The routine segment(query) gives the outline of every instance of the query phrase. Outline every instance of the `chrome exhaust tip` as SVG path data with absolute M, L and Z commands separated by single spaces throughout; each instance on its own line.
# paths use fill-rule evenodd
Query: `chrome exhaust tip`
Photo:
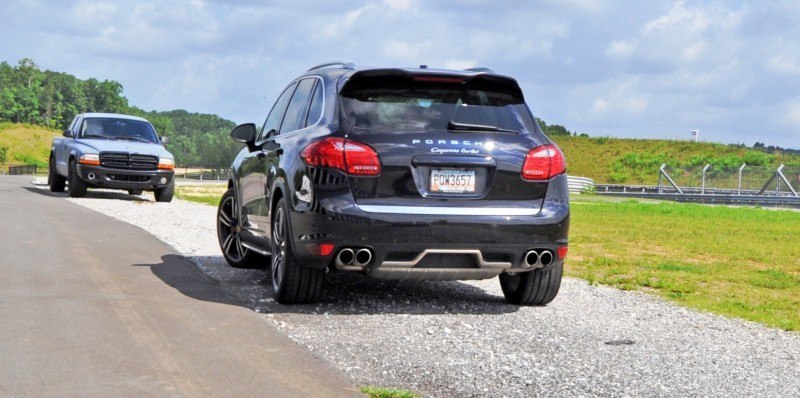
M 530 267 L 532 267 L 536 266 L 540 259 L 540 257 L 538 253 L 534 250 L 529 250 L 526 254 L 524 258 L 525 264 Z
M 355 265 L 361 266 L 365 266 L 370 263 L 372 259 L 372 255 L 371 250 L 366 248 L 362 248 L 356 252 L 354 261 Z
M 336 266 L 344 266 L 351 265 L 355 258 L 355 254 L 353 250 L 349 248 L 345 248 L 340 250 L 336 257 Z
M 552 252 L 549 250 L 544 250 L 540 253 L 539 258 L 540 264 L 544 267 L 548 266 L 553 263 L 554 258 Z
M 90 180 L 94 180 L 96 177 L 97 176 L 93 173 L 89 173 L 87 176 Z

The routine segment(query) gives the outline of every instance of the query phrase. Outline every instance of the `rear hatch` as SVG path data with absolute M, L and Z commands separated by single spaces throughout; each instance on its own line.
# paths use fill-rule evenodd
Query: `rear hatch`
M 344 84 L 340 90 L 342 119 L 348 130 L 347 140 L 368 145 L 377 152 L 381 166 L 380 175 L 373 177 L 349 176 L 349 183 L 358 206 L 488 207 L 517 208 L 539 211 L 547 188 L 547 181 L 525 181 L 520 174 L 527 155 L 531 149 L 548 143 L 537 129 L 515 80 L 507 77 L 484 74 L 459 75 L 389 69 L 357 71 Z

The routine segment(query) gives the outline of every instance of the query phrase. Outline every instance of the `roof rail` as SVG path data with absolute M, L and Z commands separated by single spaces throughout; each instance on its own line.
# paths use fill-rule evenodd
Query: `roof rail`
M 494 73 L 496 72 L 492 69 L 487 67 L 473 67 L 475 68 L 470 68 L 464 69 L 464 70 L 472 72 L 483 73 Z
M 340 66 L 345 69 L 355 69 L 355 65 L 351 62 L 335 61 L 334 62 L 330 62 L 318 65 L 315 66 L 307 70 L 310 71 L 327 67 L 336 66 Z

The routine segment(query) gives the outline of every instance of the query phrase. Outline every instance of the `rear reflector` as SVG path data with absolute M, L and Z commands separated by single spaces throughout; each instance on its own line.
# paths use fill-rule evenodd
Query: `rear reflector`
M 381 165 L 377 152 L 367 145 L 354 141 L 338 137 L 329 137 L 319 141 L 311 142 L 301 153 L 302 158 L 309 166 L 326 167 L 334 168 L 355 176 L 378 176 L 381 172 Z
M 564 173 L 566 170 L 566 162 L 562 153 L 555 145 L 549 144 L 532 149 L 526 156 L 521 173 L 524 180 L 537 181 L 547 180 L 554 176 Z
M 327 256 L 332 254 L 334 249 L 334 243 L 320 243 L 318 244 L 307 244 L 306 247 L 310 254 L 317 256 Z
M 566 246 L 562 246 L 557 249 L 557 255 L 559 259 L 563 259 L 566 258 L 568 250 L 568 247 Z

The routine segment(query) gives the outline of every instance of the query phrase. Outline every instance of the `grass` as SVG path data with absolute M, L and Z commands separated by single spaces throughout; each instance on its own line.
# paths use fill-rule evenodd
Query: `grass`
M 48 156 L 52 143 L 53 138 L 60 136 L 60 132 L 56 130 L 43 127 L 23 124 L 0 123 L 0 146 L 7 148 L 5 163 L 20 164 L 35 164 L 42 168 L 46 168 L 48 161 Z
M 221 184 L 210 183 L 191 185 L 177 185 L 176 187 L 175 194 L 177 198 L 185 200 L 214 206 L 218 206 L 221 198 L 227 189 L 227 187 L 223 181 Z
M 800 212 L 670 203 L 612 202 L 578 199 L 573 201 L 570 237 L 570 253 L 567 263 L 567 275 L 628 290 L 634 289 L 650 292 L 693 308 L 746 319 L 789 330 L 800 330 L 800 245 L 796 244 L 800 231 Z
M 407 390 L 399 389 L 378 387 L 372 386 L 366 386 L 361 388 L 361 392 L 366 395 L 370 398 L 419 398 L 419 396 Z

